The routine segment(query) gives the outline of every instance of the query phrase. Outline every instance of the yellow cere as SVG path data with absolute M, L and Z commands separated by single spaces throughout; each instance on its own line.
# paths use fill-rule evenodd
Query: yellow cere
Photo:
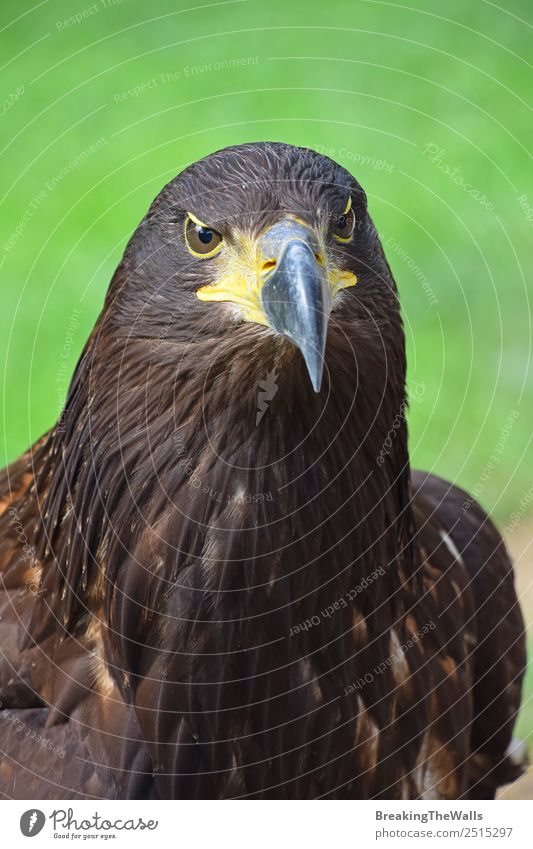
M 355 274 L 349 271 L 341 269 L 333 269 L 328 272 L 328 280 L 330 284 L 332 292 L 332 298 L 334 299 L 339 290 L 354 286 L 357 282 L 357 278 Z
M 225 250 L 214 259 L 212 267 L 218 272 L 218 279 L 216 283 L 201 287 L 196 294 L 201 301 L 230 302 L 239 306 L 245 320 L 268 326 L 268 322 L 265 316 L 260 299 L 260 292 L 265 279 L 257 254 L 256 239 L 242 232 L 234 245 L 225 244 Z M 327 273 L 333 300 L 341 289 L 355 285 L 357 281 L 356 275 L 348 270 L 333 267 L 326 261 Z M 199 223 L 189 212 L 190 217 L 197 223 Z
M 218 257 L 214 265 L 220 275 L 217 282 L 203 287 L 196 291 L 197 297 L 203 301 L 231 302 L 241 307 L 243 316 L 246 320 L 269 326 L 261 305 L 259 295 L 262 282 L 256 256 L 256 250 L 255 241 L 247 234 L 242 233 L 238 242 L 235 247 L 227 245 L 224 254 Z

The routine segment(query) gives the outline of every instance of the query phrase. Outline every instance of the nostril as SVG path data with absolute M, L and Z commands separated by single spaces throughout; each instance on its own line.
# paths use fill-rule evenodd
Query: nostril
M 319 265 L 324 265 L 324 259 L 323 255 L 319 252 L 315 252 L 314 256 Z
M 262 271 L 266 271 L 271 269 L 275 267 L 276 265 L 276 260 L 272 259 L 264 262 L 263 263 L 261 267 Z

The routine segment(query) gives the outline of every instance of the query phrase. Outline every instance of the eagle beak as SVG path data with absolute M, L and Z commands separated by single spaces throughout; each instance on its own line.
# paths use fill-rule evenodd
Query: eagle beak
M 328 323 L 332 304 L 331 289 L 316 235 L 311 228 L 295 220 L 284 220 L 278 222 L 267 230 L 258 241 L 258 268 L 261 279 L 260 292 L 261 304 L 268 323 L 273 329 L 286 337 L 299 348 L 304 358 L 314 390 L 318 393 L 321 388 Z

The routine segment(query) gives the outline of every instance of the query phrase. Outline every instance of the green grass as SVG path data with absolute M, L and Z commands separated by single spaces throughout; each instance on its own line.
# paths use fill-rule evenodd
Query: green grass
M 533 409 L 529 363 L 532 223 L 526 212 L 533 201 L 531 178 L 531 31 L 533 12 L 529 0 L 511 0 L 503 9 L 482 0 L 453 0 L 445 5 L 416 0 L 400 3 L 307 0 L 305 4 L 251 0 L 224 3 L 126 0 L 119 2 L 50 0 L 39 5 L 3 0 L 0 10 L 0 51 L 4 97 L 21 92 L 0 114 L 0 352 L 4 366 L 1 389 L 3 428 L 0 463 L 13 459 L 54 422 L 62 404 L 64 367 L 69 373 L 102 305 L 106 287 L 130 234 L 163 184 L 189 163 L 217 148 L 249 140 L 272 139 L 323 149 L 352 170 L 364 186 L 400 288 L 408 339 L 409 379 L 426 385 L 422 400 L 413 405 L 410 417 L 412 460 L 473 490 L 504 527 L 531 486 L 530 438 Z M 64 356 L 70 316 L 79 309 L 79 325 Z M 67 27 L 63 19 L 92 8 L 81 22 Z M 501 434 L 513 410 L 518 413 L 506 437 Z M 27 220 L 18 238 L 12 236 L 23 219 Z

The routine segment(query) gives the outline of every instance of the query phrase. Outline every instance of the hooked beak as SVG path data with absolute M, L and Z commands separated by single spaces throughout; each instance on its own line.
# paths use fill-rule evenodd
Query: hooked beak
M 320 252 L 317 238 L 312 229 L 294 220 L 283 220 L 270 227 L 258 241 L 258 262 L 261 278 L 260 301 L 269 325 L 276 331 L 283 335 L 299 348 L 304 358 L 314 390 L 318 393 L 321 389 L 328 322 L 332 304 L 331 288 Z

